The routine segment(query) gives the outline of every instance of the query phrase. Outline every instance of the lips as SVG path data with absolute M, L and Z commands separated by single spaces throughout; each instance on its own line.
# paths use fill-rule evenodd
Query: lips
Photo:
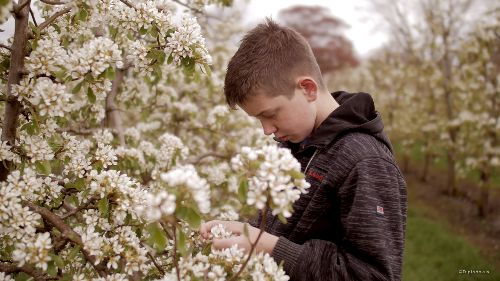
M 287 141 L 288 137 L 286 136 L 280 136 L 282 137 L 277 137 L 278 140 L 283 141 Z

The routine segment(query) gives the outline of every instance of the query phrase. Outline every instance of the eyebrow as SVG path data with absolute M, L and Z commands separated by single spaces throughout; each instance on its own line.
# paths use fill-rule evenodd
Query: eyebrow
M 257 117 L 262 116 L 264 114 L 272 112 L 277 110 L 277 108 L 273 109 L 268 109 L 264 110 L 258 114 L 254 116 Z

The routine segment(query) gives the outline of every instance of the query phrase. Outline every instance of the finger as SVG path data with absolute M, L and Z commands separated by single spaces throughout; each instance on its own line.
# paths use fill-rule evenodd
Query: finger
M 209 221 L 201 224 L 199 228 L 200 233 L 203 238 L 207 239 L 210 233 L 211 228 L 212 228 L 214 224 L 213 222 L 215 221 Z
M 209 238 L 211 229 L 215 226 L 219 224 L 223 224 L 225 221 L 216 220 L 212 220 L 201 224 L 200 227 L 200 234 L 206 239 L 208 239 Z
M 243 233 L 244 223 L 236 221 L 221 221 L 220 223 L 223 225 L 225 229 L 235 235 L 240 235 Z
M 243 247 L 245 246 L 240 244 L 244 241 L 242 241 L 239 236 L 235 237 L 234 237 L 222 239 L 213 239 L 212 243 L 212 247 L 217 250 L 219 250 L 229 248 L 233 246 L 234 245 L 236 245 L 241 248 L 245 248 Z

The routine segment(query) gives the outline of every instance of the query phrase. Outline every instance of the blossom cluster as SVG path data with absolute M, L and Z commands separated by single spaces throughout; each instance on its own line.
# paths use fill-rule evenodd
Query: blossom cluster
M 178 190 L 184 188 L 195 202 L 196 202 L 198 209 L 201 213 L 208 213 L 211 207 L 210 200 L 210 187 L 205 179 L 201 178 L 198 174 L 194 166 L 190 165 L 186 165 L 182 166 L 178 166 L 166 173 L 162 173 L 160 176 L 162 181 L 170 188 Z
M 184 15 L 180 23 L 177 27 L 177 29 L 168 39 L 167 45 L 165 52 L 172 55 L 174 62 L 181 65 L 182 59 L 194 57 L 197 62 L 203 64 L 211 64 L 211 57 L 205 47 L 205 40 L 201 35 L 201 29 L 196 19 L 188 15 Z
M 207 255 L 199 253 L 192 257 L 181 258 L 179 262 L 179 273 L 182 280 L 194 280 L 205 277 L 209 280 L 219 280 L 221 281 L 229 279 L 233 276 L 240 270 L 243 263 L 249 256 L 234 244 L 232 247 L 220 250 L 213 250 Z M 245 280 L 249 279 L 259 281 L 269 280 L 288 281 L 289 277 L 285 273 L 283 269 L 267 254 L 259 253 L 251 257 L 247 265 L 239 277 Z M 175 269 L 166 274 L 162 280 L 177 280 Z
M 292 205 L 299 198 L 302 193 L 306 193 L 309 186 L 300 170 L 300 164 L 292 155 L 288 149 L 271 145 L 258 149 L 253 149 L 249 147 L 242 148 L 241 153 L 234 157 L 231 161 L 233 169 L 244 175 L 249 175 L 248 186 L 248 193 L 246 203 L 259 209 L 263 209 L 267 203 L 272 210 L 273 215 L 281 215 L 286 218 L 291 217 Z
M 138 206 L 138 211 L 141 215 L 147 221 L 156 221 L 169 216 L 173 214 L 175 210 L 176 206 L 176 196 L 167 192 L 163 190 L 156 193 L 147 193 L 146 198 L 146 205 Z

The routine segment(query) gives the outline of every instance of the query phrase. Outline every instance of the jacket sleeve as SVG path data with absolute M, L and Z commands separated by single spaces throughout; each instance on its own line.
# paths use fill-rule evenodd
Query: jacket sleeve
M 284 260 L 284 269 L 292 280 L 401 280 L 401 275 L 405 225 L 406 223 L 406 185 L 398 168 L 391 162 L 381 158 L 374 157 L 362 160 L 355 165 L 337 192 L 342 229 L 337 230 L 342 232 L 342 240 L 336 244 L 325 240 L 309 240 L 302 244 L 297 244 L 281 236 L 273 251 L 272 255 L 278 263 Z

